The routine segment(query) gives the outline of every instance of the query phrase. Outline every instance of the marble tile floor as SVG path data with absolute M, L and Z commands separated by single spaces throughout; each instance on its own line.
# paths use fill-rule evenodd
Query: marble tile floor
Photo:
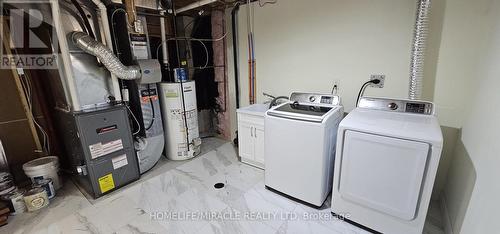
M 237 158 L 237 149 L 230 144 L 213 139 L 205 142 L 204 153 L 194 159 L 180 163 L 168 161 L 160 164 L 138 181 L 97 200 L 88 201 L 70 181 L 66 182 L 64 187 L 48 208 L 36 212 L 23 214 L 9 218 L 9 224 L 0 228 L 0 233 L 209 233 L 302 233 L 369 233 L 364 230 L 334 218 L 330 213 L 329 198 L 320 209 L 314 209 L 291 200 L 264 189 L 264 174 L 262 170 L 240 163 Z M 217 183 L 224 183 L 226 187 L 219 189 L 213 187 Z M 431 234 L 436 234 L 440 232 L 425 232 Z

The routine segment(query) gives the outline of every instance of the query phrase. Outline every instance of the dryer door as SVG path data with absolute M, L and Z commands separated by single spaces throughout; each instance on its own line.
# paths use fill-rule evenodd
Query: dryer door
M 345 134 L 343 151 L 341 158 L 341 165 L 339 191 L 342 198 L 362 206 L 405 220 L 413 220 L 416 215 L 423 178 L 430 146 L 424 143 L 347 130 Z

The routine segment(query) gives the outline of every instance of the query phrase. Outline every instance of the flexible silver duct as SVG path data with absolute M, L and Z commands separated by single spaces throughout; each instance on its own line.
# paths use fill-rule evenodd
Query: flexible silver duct
M 412 46 L 411 58 L 410 71 L 409 94 L 409 99 L 413 100 L 421 98 L 422 94 L 424 63 L 424 59 L 426 46 L 426 42 L 428 33 L 428 17 L 430 9 L 431 0 L 417 0 L 417 7 L 416 20 L 414 30 L 414 34 Z
M 127 66 L 123 65 L 120 61 L 109 48 L 105 45 L 95 40 L 85 33 L 80 31 L 76 31 L 72 33 L 71 37 L 76 46 L 88 53 L 97 57 L 109 71 L 117 77 L 121 79 L 128 80 L 133 80 L 141 78 L 141 70 L 139 66 Z

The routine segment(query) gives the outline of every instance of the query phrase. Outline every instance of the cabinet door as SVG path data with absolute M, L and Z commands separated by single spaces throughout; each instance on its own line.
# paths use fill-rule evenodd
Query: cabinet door
M 240 122 L 238 125 L 238 139 L 239 157 L 247 159 L 254 160 L 254 143 L 253 132 L 254 130 L 252 125 L 248 123 L 244 122 Z
M 265 140 L 264 135 L 264 127 L 259 125 L 254 125 L 254 146 L 255 148 L 254 153 L 255 161 L 260 163 L 264 164 L 264 144 Z

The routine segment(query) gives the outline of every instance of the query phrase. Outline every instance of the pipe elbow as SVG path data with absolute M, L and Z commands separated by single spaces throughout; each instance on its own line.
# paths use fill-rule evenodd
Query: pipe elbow
M 74 31 L 71 35 L 71 39 L 76 46 L 81 49 L 85 52 L 92 55 L 97 57 L 110 72 L 117 77 L 121 79 L 128 80 L 133 80 L 140 79 L 142 76 L 141 70 L 139 66 L 131 65 L 133 66 L 127 66 L 123 65 L 116 55 L 105 45 L 97 41 L 91 37 L 86 33 L 79 31 Z

